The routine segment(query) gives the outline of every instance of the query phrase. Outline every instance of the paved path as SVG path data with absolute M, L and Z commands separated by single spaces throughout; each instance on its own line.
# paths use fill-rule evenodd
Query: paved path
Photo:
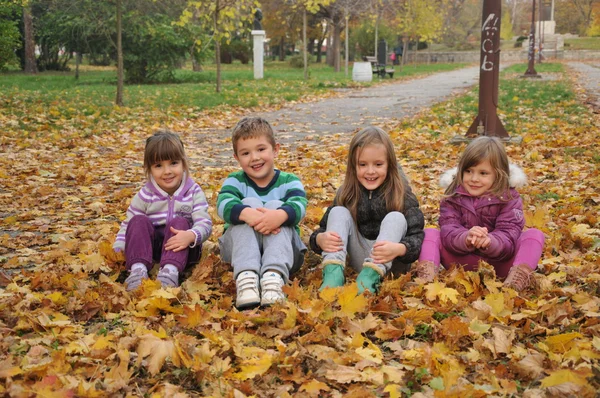
M 291 149 L 300 144 L 321 142 L 332 134 L 341 134 L 343 137 L 336 137 L 336 142 L 343 143 L 349 141 L 354 132 L 367 125 L 382 125 L 387 122 L 412 116 L 421 110 L 448 99 L 455 95 L 463 93 L 478 83 L 479 71 L 477 65 L 453 71 L 436 73 L 425 77 L 392 82 L 364 89 L 350 89 L 340 97 L 324 99 L 316 102 L 294 104 L 275 111 L 255 115 L 265 117 L 275 128 L 278 141 Z M 592 63 L 570 62 L 569 67 L 579 73 L 578 79 L 584 86 L 591 105 L 600 110 L 600 62 Z M 229 143 L 212 154 L 211 158 L 203 161 L 207 166 L 216 166 L 235 163 L 232 159 L 230 145 Z M 230 131 L 221 130 L 211 132 L 219 136 L 229 136 Z M 208 139 L 207 135 L 202 135 L 202 139 Z
M 594 61 L 591 63 L 572 62 L 568 63 L 568 66 L 580 74 L 579 79 L 578 79 L 585 89 L 589 104 L 593 106 L 596 109 L 600 110 L 600 61 Z
M 317 102 L 297 104 L 272 112 L 260 114 L 272 123 L 283 143 L 297 143 L 315 136 L 315 138 L 326 134 L 349 133 L 368 125 L 377 125 L 386 121 L 412 116 L 421 110 L 463 92 L 478 82 L 479 68 L 475 66 L 453 71 L 438 73 L 417 79 L 400 81 L 363 89 L 349 90 L 343 97 L 326 99 Z

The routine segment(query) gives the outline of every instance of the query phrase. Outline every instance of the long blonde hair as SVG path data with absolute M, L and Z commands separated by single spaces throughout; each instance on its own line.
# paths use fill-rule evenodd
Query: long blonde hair
M 479 164 L 487 160 L 494 171 L 495 179 L 489 192 L 495 196 L 501 197 L 510 189 L 509 178 L 509 160 L 502 142 L 496 137 L 481 136 L 472 141 L 466 148 L 460 159 L 456 176 L 444 193 L 449 196 L 454 194 L 457 188 L 463 184 L 463 175 L 466 170 Z
M 401 174 L 398 165 L 394 150 L 393 144 L 389 136 L 381 129 L 377 127 L 367 127 L 356 134 L 351 140 L 348 154 L 345 180 L 340 189 L 338 200 L 338 204 L 347 208 L 356 222 L 358 205 L 361 194 L 361 185 L 358 179 L 356 168 L 358 159 L 363 148 L 372 145 L 383 145 L 386 151 L 388 167 L 386 179 L 381 186 L 385 200 L 387 211 L 403 211 L 404 203 L 404 196 L 406 188 L 406 181 Z

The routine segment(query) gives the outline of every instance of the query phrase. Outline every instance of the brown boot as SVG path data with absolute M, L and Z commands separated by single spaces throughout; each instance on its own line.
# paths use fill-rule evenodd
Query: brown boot
M 530 283 L 531 276 L 534 272 L 528 265 L 524 264 L 518 264 L 520 265 L 515 265 L 510 269 L 507 277 L 504 282 L 504 286 L 512 288 L 517 291 L 521 291 L 528 287 Z
M 439 272 L 439 267 L 436 267 L 434 263 L 430 261 L 418 261 L 414 263 L 411 271 L 415 274 L 417 278 L 423 279 L 426 283 L 432 282 Z

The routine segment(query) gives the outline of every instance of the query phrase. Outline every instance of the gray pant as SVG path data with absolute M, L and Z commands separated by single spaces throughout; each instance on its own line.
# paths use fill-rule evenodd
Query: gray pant
M 350 211 L 346 208 L 341 206 L 337 206 L 330 210 L 328 218 L 326 231 L 335 231 L 341 238 L 344 245 L 344 249 L 337 252 L 323 252 L 323 260 L 330 260 L 339 261 L 345 264 L 347 255 L 349 255 L 349 265 L 358 272 L 362 269 L 364 262 L 370 262 L 374 263 L 370 256 L 372 248 L 375 242 L 380 241 L 387 241 L 399 243 L 406 234 L 407 230 L 407 222 L 403 214 L 395 211 L 387 214 L 382 221 L 379 234 L 376 240 L 370 240 L 361 235 L 356 227 Z M 392 261 L 384 264 L 376 264 L 385 274 L 389 271 L 392 265 Z
M 260 275 L 268 271 L 277 271 L 283 276 L 284 282 L 288 282 L 290 275 L 299 270 L 304 260 L 304 255 L 307 249 L 293 226 L 282 226 L 278 234 L 263 235 L 257 232 L 246 223 L 230 226 L 219 240 L 220 249 L 222 260 L 232 264 L 235 278 L 243 271 L 253 271 Z M 278 209 L 284 202 L 277 200 L 270 201 L 263 205 L 262 201 L 256 198 L 244 198 L 241 203 L 254 208 Z

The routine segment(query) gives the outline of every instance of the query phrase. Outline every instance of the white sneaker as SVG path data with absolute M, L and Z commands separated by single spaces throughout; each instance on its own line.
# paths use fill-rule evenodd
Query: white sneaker
M 258 274 L 252 271 L 244 271 L 239 274 L 236 280 L 237 297 L 236 302 L 236 307 L 239 309 L 246 309 L 260 305 L 259 280 Z
M 262 298 L 260 304 L 264 306 L 272 305 L 277 302 L 285 300 L 285 295 L 282 290 L 284 283 L 282 276 L 275 272 L 270 271 L 263 274 L 260 281 Z

